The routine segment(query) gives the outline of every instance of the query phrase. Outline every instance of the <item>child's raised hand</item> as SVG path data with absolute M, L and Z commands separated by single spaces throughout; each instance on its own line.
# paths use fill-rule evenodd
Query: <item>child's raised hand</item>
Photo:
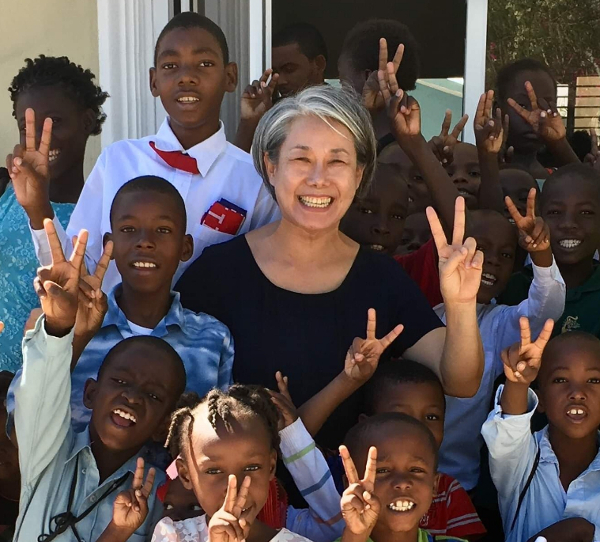
M 342 496 L 341 503 L 341 511 L 347 527 L 354 535 L 370 534 L 377 521 L 381 506 L 379 499 L 374 493 L 377 464 L 377 450 L 374 446 L 369 449 L 364 478 L 360 479 L 353 461 L 346 446 L 341 445 L 339 449 L 347 479 L 349 484 Z
M 529 386 L 536 378 L 541 364 L 541 357 L 546 346 L 551 337 L 554 324 L 553 320 L 547 320 L 536 341 L 532 343 L 529 321 L 526 317 L 521 317 L 519 321 L 521 333 L 521 341 L 504 350 L 501 354 L 501 358 L 504 364 L 504 370 L 506 377 L 510 382 L 522 384 Z
M 251 479 L 248 475 L 245 477 L 241 486 L 238 492 L 237 483 L 237 479 L 235 475 L 229 475 L 227 491 L 223 506 L 212 517 L 208 526 L 208 538 L 209 542 L 244 542 L 249 531 L 249 525 L 243 514 L 243 510 L 248 496 Z
M 241 102 L 241 120 L 258 122 L 266 112 L 272 108 L 273 104 L 273 95 L 275 91 L 280 74 L 273 74 L 273 70 L 269 67 L 258 80 L 256 80 L 246 87 L 242 95 Z
M 380 84 L 378 80 L 379 76 L 379 71 L 386 71 L 388 62 L 388 50 L 386 38 L 381 38 L 379 42 L 379 62 L 377 71 L 372 71 L 365 82 L 362 92 L 362 97 L 363 105 L 370 111 L 372 115 L 385 108 L 387 102 L 382 95 L 380 89 Z M 397 49 L 392 62 L 392 70 L 394 74 L 394 78 L 402 61 L 404 50 L 404 45 L 400 44 Z
M 87 230 L 82 230 L 79 235 L 70 259 L 66 259 L 52 220 L 46 219 L 44 225 L 52 256 L 52 264 L 38 269 L 34 287 L 39 298 L 46 318 L 45 324 L 47 332 L 52 335 L 61 336 L 67 334 L 75 325 L 78 306 L 79 283 L 81 268 L 84 258 L 88 235 Z
M 52 128 L 52 119 L 46 117 L 38 147 L 36 144 L 35 111 L 30 108 L 25 111 L 26 144 L 24 149 L 20 144 L 15 146 L 13 153 L 8 155 L 6 159 L 6 166 L 13 183 L 16 197 L 19 203 L 24 209 L 41 208 L 49 206 L 49 156 Z
M 146 519 L 148 514 L 148 500 L 153 488 L 155 476 L 155 468 L 150 468 L 144 482 L 144 462 L 143 458 L 138 458 L 131 488 L 118 494 L 114 503 L 113 510 L 112 527 L 125 535 L 129 538 L 136 530 L 140 528 Z
M 457 197 L 455 204 L 454 227 L 452 240 L 449 244 L 437 214 L 432 207 L 427 207 L 426 212 L 438 254 L 439 264 L 440 288 L 444 301 L 447 305 L 451 303 L 466 303 L 475 301 L 480 285 L 484 257 L 482 252 L 477 249 L 477 244 L 474 238 L 470 237 L 463 241 L 465 229 L 465 202 L 463 197 Z
M 584 162 L 590 165 L 599 172 L 600 170 L 600 150 L 598 146 L 598 140 L 596 132 L 594 128 L 590 128 L 591 142 L 591 151 L 584 157 Z
M 538 99 L 531 83 L 532 82 L 526 81 L 525 88 L 531 105 L 530 109 L 521 106 L 513 98 L 508 98 L 507 102 L 534 130 L 543 141 L 550 142 L 556 142 L 566 138 L 566 129 L 562 119 L 557 110 L 555 103 L 550 103 L 542 98 Z
M 519 230 L 519 243 L 521 247 L 529 252 L 540 252 L 546 250 L 550 247 L 550 234 L 548 226 L 541 217 L 536 217 L 535 208 L 536 191 L 533 187 L 528 194 L 526 216 L 522 216 L 509 196 L 505 196 L 505 202 L 508 210 L 511 216 Z
M 446 110 L 439 136 L 434 136 L 429 143 L 434 153 L 440 162 L 444 164 L 450 164 L 453 160 L 453 156 L 454 148 L 458 142 L 461 134 L 469 118 L 467 114 L 463 115 L 450 133 L 450 129 L 452 120 L 452 111 L 450 109 Z
M 415 137 L 421 135 L 421 128 L 420 107 L 417 101 L 413 98 L 407 95 L 403 90 L 399 88 L 392 63 L 388 63 L 386 70 L 379 70 L 378 75 L 380 90 L 386 105 L 392 131 L 398 141 L 403 139 Z
M 78 309 L 75 328 L 75 334 L 79 336 L 93 336 L 100 328 L 102 324 L 108 308 L 106 295 L 102 291 L 101 287 L 112 256 L 113 246 L 113 242 L 109 241 L 105 244 L 103 253 L 93 274 L 89 274 L 84 262 L 82 262 L 80 273 L 78 304 Z M 75 246 L 75 238 L 73 241 Z
M 279 370 L 275 375 L 278 386 L 279 392 L 268 390 L 271 396 L 272 401 L 276 406 L 280 414 L 279 425 L 279 431 L 292 424 L 297 420 L 299 416 L 288 389 L 288 377 L 283 375 Z
M 377 368 L 381 355 L 396 338 L 400 335 L 403 330 L 403 325 L 398 325 L 384 337 L 381 339 L 376 339 L 376 310 L 371 308 L 368 312 L 366 335 L 366 339 L 355 338 L 351 346 L 346 355 L 344 371 L 349 378 L 360 383 L 364 383 L 371 378 Z
M 490 154 L 497 154 L 501 151 L 504 140 L 504 133 L 501 109 L 497 107 L 495 118 L 493 112 L 494 90 L 489 90 L 488 92 L 481 95 L 477 108 L 476 115 L 474 121 L 474 128 L 477 146 L 481 150 Z M 505 121 L 508 122 L 508 115 Z

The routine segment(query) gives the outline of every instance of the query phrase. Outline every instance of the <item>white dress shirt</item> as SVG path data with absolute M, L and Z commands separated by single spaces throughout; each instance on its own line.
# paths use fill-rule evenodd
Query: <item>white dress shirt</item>
M 89 231 L 86 258 L 88 271 L 93 272 L 102 254 L 104 233 L 111 232 L 109 213 L 116 192 L 127 182 L 142 175 L 152 175 L 164 178 L 176 187 L 185 202 L 187 214 L 187 233 L 192 235 L 194 242 L 193 257 L 187 262 L 181 263 L 174 279 L 173 284 L 190 264 L 201 254 L 205 247 L 223 242 L 280 218 L 277 205 L 265 187 L 254 166 L 250 155 L 226 141 L 223 124 L 215 134 L 185 151 L 165 119 L 157 134 L 145 138 L 119 141 L 104 149 L 85 184 L 66 231 L 55 218 L 54 223 L 64 249 L 69 253 L 73 250 L 71 240 L 82 228 Z M 245 212 L 245 220 L 234 234 L 221 232 L 201 223 L 213 204 L 225 200 Z M 172 167 L 165 162 L 150 145 L 152 141 L 160 151 L 182 151 L 196 159 L 199 174 L 195 175 Z M 42 265 L 51 264 L 51 254 L 44 230 L 32 230 L 37 257 Z M 104 279 L 103 290 L 108 293 L 121 279 L 113 260 Z

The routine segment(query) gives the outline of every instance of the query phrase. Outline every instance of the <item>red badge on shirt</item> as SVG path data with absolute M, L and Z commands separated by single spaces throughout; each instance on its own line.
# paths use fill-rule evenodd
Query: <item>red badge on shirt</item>
M 239 232 L 246 218 L 247 211 L 224 199 L 220 199 L 219 201 L 215 202 L 205 214 L 201 220 L 201 224 L 220 232 L 235 235 Z

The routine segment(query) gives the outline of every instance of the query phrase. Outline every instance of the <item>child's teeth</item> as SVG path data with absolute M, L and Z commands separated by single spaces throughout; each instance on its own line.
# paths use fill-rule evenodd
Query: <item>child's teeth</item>
M 559 245 L 564 248 L 571 249 L 571 248 L 575 248 L 581 244 L 581 240 L 571 239 L 567 239 L 559 241 Z
M 498 278 L 496 276 L 488 273 L 482 273 L 482 277 L 481 281 L 484 285 L 489 286 L 493 286 Z
M 112 412 L 123 418 L 134 422 L 135 423 L 137 422 L 136 417 L 119 409 L 116 409 Z
M 389 504 L 388 507 L 392 510 L 396 511 L 405 512 L 412 509 L 415 505 L 415 503 L 411 501 L 404 500 L 400 500 Z
M 571 415 L 583 415 L 584 413 L 585 412 L 581 409 L 578 409 L 574 408 L 570 410 L 567 412 Z
M 141 268 L 156 268 L 156 264 L 148 262 L 135 262 L 132 264 L 136 267 Z
M 189 103 L 199 101 L 198 98 L 194 97 L 185 96 L 178 98 L 179 103 L 180 102 Z

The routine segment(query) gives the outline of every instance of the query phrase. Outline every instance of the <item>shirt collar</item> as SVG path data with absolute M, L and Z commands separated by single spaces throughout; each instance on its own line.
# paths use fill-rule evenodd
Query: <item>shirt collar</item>
M 117 327 L 123 338 L 128 338 L 134 336 L 128 324 L 127 318 L 116 302 L 116 295 L 121 291 L 122 283 L 118 283 L 112 290 L 107 297 L 108 309 L 104 319 L 102 327 L 113 325 Z M 180 301 L 180 296 L 179 292 L 171 291 L 172 301 L 169 311 L 154 329 L 151 335 L 158 337 L 163 337 L 168 334 L 167 326 L 176 325 L 183 329 L 184 319 L 184 311 Z
M 539 442 L 540 450 L 540 462 L 552 463 L 558 465 L 558 459 L 552 448 L 549 438 L 548 425 L 541 432 L 541 437 Z M 600 450 L 599 452 L 584 472 L 591 471 L 600 471 Z M 600 445 L 600 431 L 597 436 Z
M 91 440 L 89 432 L 89 425 L 87 425 L 84 431 L 78 433 L 74 433 L 74 439 L 71 452 L 65 463 L 72 461 L 80 453 L 86 448 L 89 448 L 89 453 L 92 454 L 91 447 Z M 126 472 L 135 473 L 138 457 L 143 457 L 148 463 L 148 459 L 151 459 L 148 446 L 144 445 L 137 454 L 135 454 L 130 459 L 108 478 L 108 480 L 122 476 Z
M 196 159 L 198 169 L 203 177 L 207 175 L 210 169 L 220 155 L 225 151 L 227 144 L 223 122 L 220 121 L 220 126 L 217 132 L 205 140 L 190 148 L 185 150 L 173 132 L 170 126 L 168 116 L 163 122 L 156 135 L 155 143 L 157 148 L 164 151 L 180 151 L 187 154 Z

